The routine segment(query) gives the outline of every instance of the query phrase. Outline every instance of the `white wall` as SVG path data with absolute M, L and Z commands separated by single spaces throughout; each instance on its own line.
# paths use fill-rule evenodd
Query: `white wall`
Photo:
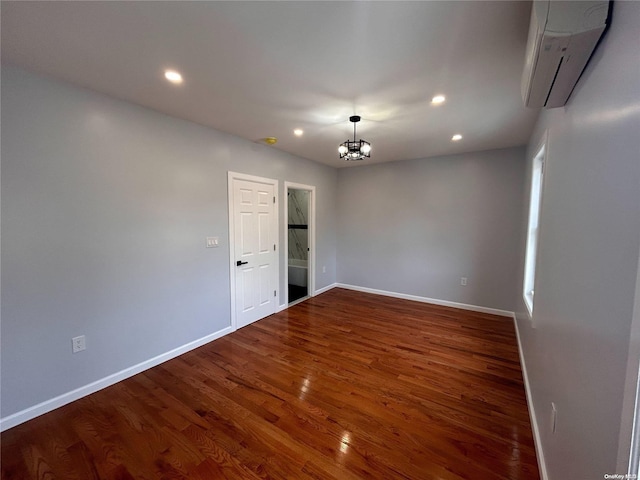
M 605 474 L 624 473 L 616 463 L 621 426 L 631 422 L 630 411 L 622 412 L 632 313 L 635 295 L 640 235 L 640 70 L 638 51 L 638 33 L 640 29 L 640 2 L 615 2 L 610 29 L 587 68 L 566 107 L 545 111 L 540 117 L 528 151 L 528 165 L 544 132 L 549 131 L 542 204 L 533 325 L 529 320 L 520 292 L 525 240 L 522 236 L 519 281 L 517 285 L 517 317 L 549 479 L 602 479 Z M 556 402 L 558 413 L 556 434 L 550 432 L 550 402 Z M 527 200 L 521 216 L 526 219 Z
M 337 175 L 334 169 L 112 98 L 2 65 L 2 313 L 1 358 L 3 418 L 230 326 L 227 170 L 280 179 L 280 200 L 286 199 L 284 180 L 317 187 L 317 264 L 327 266 L 327 274 L 317 273 L 317 289 L 335 283 L 335 204 Z M 71 337 L 86 334 L 87 351 L 71 355 Z M 219 249 L 205 249 L 205 237 L 216 235 L 222 240 Z M 280 250 L 280 267 L 284 269 L 285 251 Z M 280 217 L 285 205 L 280 201 Z
M 510 311 L 514 308 L 512 289 L 516 276 L 522 209 L 522 192 L 524 181 L 524 148 L 507 149 L 342 169 L 338 173 L 338 282 L 356 286 Z M 468 286 L 460 286 L 460 277 L 468 277 Z

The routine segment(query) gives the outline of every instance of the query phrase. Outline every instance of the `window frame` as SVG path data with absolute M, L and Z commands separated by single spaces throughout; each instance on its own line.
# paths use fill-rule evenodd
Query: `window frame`
M 540 231 L 540 220 L 541 216 L 544 178 L 546 159 L 548 155 L 548 146 L 546 132 L 542 140 L 535 151 L 531 164 L 531 178 L 529 196 L 529 205 L 527 219 L 527 229 L 522 293 L 524 302 L 530 318 L 533 318 L 535 291 L 536 274 L 538 259 Z

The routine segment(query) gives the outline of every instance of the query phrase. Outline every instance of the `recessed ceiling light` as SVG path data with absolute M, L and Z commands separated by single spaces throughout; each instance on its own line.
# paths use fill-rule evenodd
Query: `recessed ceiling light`
M 183 82 L 182 76 L 179 72 L 171 70 L 166 70 L 164 74 L 165 78 L 171 82 L 175 84 L 179 84 Z
M 305 132 L 301 129 L 298 128 L 293 131 L 294 135 L 298 136 L 302 136 L 304 133 Z
M 452 136 L 451 140 L 454 141 L 458 141 L 462 139 L 462 135 L 460 134 L 456 134 Z
M 438 95 L 433 97 L 431 103 L 434 104 L 442 104 L 445 100 L 445 96 L 441 95 Z

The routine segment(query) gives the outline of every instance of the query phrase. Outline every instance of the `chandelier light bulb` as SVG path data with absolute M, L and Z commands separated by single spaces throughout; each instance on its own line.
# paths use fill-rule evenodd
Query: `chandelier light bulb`
M 339 153 L 343 155 L 347 153 L 348 149 L 345 145 L 340 145 L 338 149 Z
M 364 154 L 370 153 L 371 149 L 371 147 L 370 145 L 365 143 L 362 147 L 361 150 Z

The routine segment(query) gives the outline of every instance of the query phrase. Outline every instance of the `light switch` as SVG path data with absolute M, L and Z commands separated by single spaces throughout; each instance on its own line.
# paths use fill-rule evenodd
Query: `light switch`
M 206 248 L 215 248 L 219 246 L 219 237 L 206 237 Z

